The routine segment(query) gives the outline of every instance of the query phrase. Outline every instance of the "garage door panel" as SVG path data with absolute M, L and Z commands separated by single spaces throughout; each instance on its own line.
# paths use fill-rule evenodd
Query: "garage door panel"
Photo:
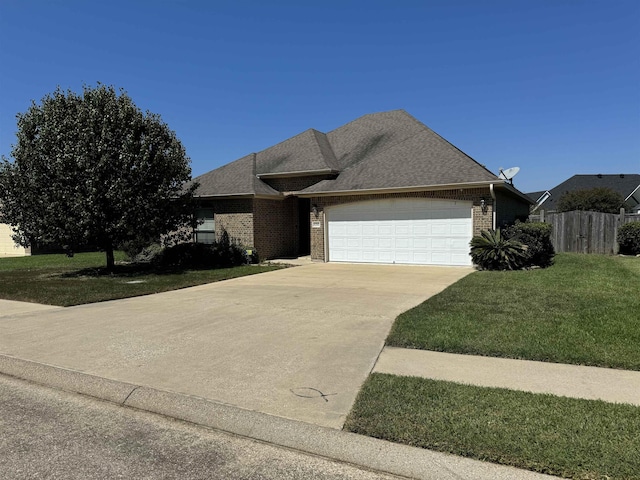
M 335 248 L 331 250 L 332 260 L 335 261 L 347 261 L 346 252 L 344 249 L 339 249 Z
M 378 244 L 378 239 L 375 237 L 363 237 L 362 242 L 362 247 L 366 249 L 377 248 Z
M 462 236 L 466 236 L 468 233 L 468 225 L 467 225 L 463 223 L 459 223 L 455 222 L 457 223 L 451 223 L 450 226 L 450 233 L 451 235 Z
M 431 235 L 449 236 L 450 232 L 450 225 L 445 223 L 434 223 L 431 227 Z
M 334 237 L 338 237 L 341 236 L 346 235 L 346 224 L 345 224 L 341 222 L 336 222 L 332 224 L 332 233 Z
M 397 249 L 412 249 L 413 247 L 413 240 L 412 238 L 404 237 L 397 237 L 395 243 L 396 250 Z
M 394 241 L 393 243 L 393 238 L 389 237 L 379 237 L 379 240 L 378 240 L 380 248 L 389 249 L 393 247 Z
M 469 247 L 472 231 L 471 202 L 422 199 L 386 199 L 341 205 L 327 209 L 329 260 L 375 263 L 397 263 L 451 265 L 470 265 Z
M 420 250 L 424 249 L 428 249 L 430 245 L 430 240 L 429 238 L 421 237 L 415 237 L 413 240 L 413 244 L 415 248 Z
M 351 249 L 347 251 L 347 260 L 349 261 L 356 262 L 360 261 L 362 256 L 360 250 L 352 249 Z
M 414 256 L 412 252 L 400 251 L 396 251 L 395 258 L 396 263 L 414 263 Z
M 448 238 L 443 237 L 441 238 L 433 238 L 431 242 L 431 249 L 434 250 L 445 250 L 449 247 L 449 243 L 450 243 Z
M 380 250 L 378 254 L 378 262 L 381 263 L 392 263 L 395 261 L 394 252 L 391 250 Z
M 389 222 L 384 222 L 386 223 L 380 223 L 378 226 L 378 234 L 381 235 L 393 235 L 394 231 L 393 225 Z
M 395 235 L 398 236 L 408 235 L 412 233 L 412 229 L 410 224 L 404 223 L 397 224 L 395 227 Z
M 457 250 L 466 251 L 467 256 L 468 255 L 469 247 L 469 241 L 465 238 L 451 238 L 450 241 L 450 248 L 453 250 Z
M 347 239 L 344 237 L 339 237 L 335 236 L 337 237 L 332 238 L 330 243 L 330 247 L 332 247 L 332 249 L 336 249 L 345 248 L 347 245 Z
M 362 226 L 362 234 L 366 236 L 368 236 L 377 235 L 378 229 L 378 227 L 376 223 L 372 222 L 368 223 L 364 223 Z

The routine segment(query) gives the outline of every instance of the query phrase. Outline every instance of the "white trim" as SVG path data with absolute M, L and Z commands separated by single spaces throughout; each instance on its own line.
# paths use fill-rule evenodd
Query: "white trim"
M 634 195 L 640 188 L 640 183 L 625 199 L 624 201 L 626 202 L 627 201 L 634 196 Z M 640 201 L 637 202 L 640 203 Z M 635 200 L 635 197 L 634 198 Z
M 434 185 L 421 185 L 402 187 L 395 187 L 355 190 L 328 191 L 316 192 L 307 192 L 301 191 L 297 192 L 297 196 L 304 198 L 332 196 L 349 196 L 396 193 L 404 193 L 428 191 L 435 191 L 457 189 L 467 189 L 483 187 L 487 187 L 493 184 L 505 183 L 502 179 L 497 181 L 491 181 Z

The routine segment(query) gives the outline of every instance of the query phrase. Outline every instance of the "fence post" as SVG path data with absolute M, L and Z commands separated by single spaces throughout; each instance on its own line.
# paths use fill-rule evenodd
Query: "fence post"
M 617 241 L 617 232 L 620 227 L 625 224 L 625 209 L 626 208 L 622 207 L 620 208 L 619 217 L 616 222 L 613 241 L 614 244 L 613 253 L 617 255 L 619 252 L 619 245 Z
M 540 211 L 540 222 L 543 223 L 545 222 L 545 212 L 542 208 Z

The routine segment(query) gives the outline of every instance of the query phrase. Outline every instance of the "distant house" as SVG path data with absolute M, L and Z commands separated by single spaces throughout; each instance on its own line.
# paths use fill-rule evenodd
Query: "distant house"
M 26 248 L 16 245 L 12 238 L 13 232 L 9 225 L 0 223 L 0 258 L 4 257 L 23 256 L 30 255 L 30 249 Z
M 258 153 L 253 153 L 196 178 L 200 185 L 196 193 L 200 203 L 198 216 L 201 221 L 195 232 L 195 241 L 207 243 L 219 238 L 223 231 L 246 246 L 254 247 L 262 259 L 310 254 L 313 260 L 327 262 L 396 263 L 452 265 L 470 265 L 469 244 L 472 237 L 484 230 L 528 216 L 531 200 L 508 182 L 500 178 L 403 110 L 365 115 L 328 133 L 310 129 Z
M 579 174 L 572 177 L 553 188 L 549 190 L 529 193 L 527 195 L 535 204 L 535 210 L 544 210 L 547 212 L 553 212 L 557 210 L 557 206 L 560 199 L 564 194 L 572 191 L 596 188 L 609 188 L 619 193 L 625 200 L 625 208 L 628 212 L 635 213 L 640 213 L 640 174 Z

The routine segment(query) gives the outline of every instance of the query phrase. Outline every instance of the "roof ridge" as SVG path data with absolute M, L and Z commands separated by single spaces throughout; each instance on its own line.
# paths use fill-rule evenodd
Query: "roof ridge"
M 622 178 L 629 177 L 636 177 L 634 176 L 640 177 L 640 174 L 634 173 L 617 173 L 611 174 L 595 173 L 591 173 L 589 174 L 575 174 L 571 177 L 568 179 L 575 177 L 581 176 L 582 177 L 594 177 L 592 176 L 601 177 L 618 177 Z M 622 175 L 623 177 L 620 176 Z
M 314 135 L 316 142 L 316 146 L 317 146 L 321 156 L 324 160 L 326 165 L 329 169 L 338 171 L 340 170 L 339 165 L 332 146 L 327 137 L 325 133 L 318 130 L 312 128 L 311 130 Z M 320 143 L 320 137 L 330 152 L 331 158 L 327 158 Z
M 312 128 L 309 128 L 299 133 L 285 139 L 279 142 L 261 150 L 255 153 L 259 154 L 278 146 L 293 139 L 303 135 L 314 130 L 316 130 Z
M 377 115 L 390 113 L 395 112 L 399 112 L 408 113 L 403 109 L 395 109 L 393 110 L 389 110 L 377 112 L 368 113 L 360 116 L 326 133 L 328 135 L 336 131 L 362 119 L 366 117 Z

